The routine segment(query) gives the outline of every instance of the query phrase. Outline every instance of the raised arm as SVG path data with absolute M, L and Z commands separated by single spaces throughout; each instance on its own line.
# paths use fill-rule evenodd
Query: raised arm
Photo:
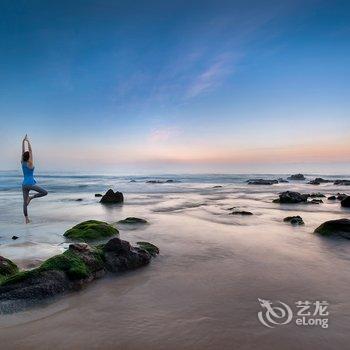
M 25 151 L 25 143 L 27 136 L 27 135 L 23 138 L 22 143 L 22 149 L 21 160 L 23 155 L 23 154 Z
M 28 138 L 26 136 L 26 142 L 27 140 L 29 154 L 30 156 L 29 155 L 29 160 L 28 162 L 30 166 L 33 166 L 33 155 L 32 151 L 31 144 Z

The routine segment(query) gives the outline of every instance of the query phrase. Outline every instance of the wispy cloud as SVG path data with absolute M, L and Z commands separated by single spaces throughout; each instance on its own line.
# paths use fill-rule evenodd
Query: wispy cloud
M 191 98 L 210 91 L 222 84 L 225 79 L 234 72 L 233 59 L 231 55 L 220 55 L 214 62 L 207 67 L 198 75 L 194 78 L 188 89 L 187 93 L 187 97 Z
M 152 143 L 158 143 L 167 141 L 172 138 L 179 134 L 179 128 L 175 127 L 160 127 L 152 130 L 149 136 L 148 140 Z

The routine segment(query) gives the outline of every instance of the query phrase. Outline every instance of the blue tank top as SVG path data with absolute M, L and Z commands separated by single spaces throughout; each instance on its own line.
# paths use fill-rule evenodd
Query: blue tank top
M 25 185 L 32 185 L 36 184 L 36 180 L 34 178 L 34 166 L 33 168 L 29 168 L 27 162 L 22 162 L 22 167 L 24 178 L 22 184 Z

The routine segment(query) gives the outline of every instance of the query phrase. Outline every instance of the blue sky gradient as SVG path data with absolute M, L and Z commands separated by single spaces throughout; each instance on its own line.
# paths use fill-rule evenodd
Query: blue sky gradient
M 42 169 L 135 172 L 262 172 L 279 171 L 350 172 L 349 110 L 350 100 L 350 3 L 346 1 L 109 1 L 5 1 L 0 2 L 0 117 L 1 121 L 0 146 L 2 157 L 1 169 L 17 168 L 21 138 L 27 132 L 32 140 L 37 162 Z

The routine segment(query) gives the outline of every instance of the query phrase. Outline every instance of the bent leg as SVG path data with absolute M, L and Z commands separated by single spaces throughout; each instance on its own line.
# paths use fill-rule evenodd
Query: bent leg
M 36 198 L 42 197 L 47 195 L 48 193 L 47 191 L 39 186 L 35 185 L 32 186 L 30 186 L 30 190 L 33 190 L 37 192 L 39 192 L 32 196 L 31 195 L 31 199 Z

